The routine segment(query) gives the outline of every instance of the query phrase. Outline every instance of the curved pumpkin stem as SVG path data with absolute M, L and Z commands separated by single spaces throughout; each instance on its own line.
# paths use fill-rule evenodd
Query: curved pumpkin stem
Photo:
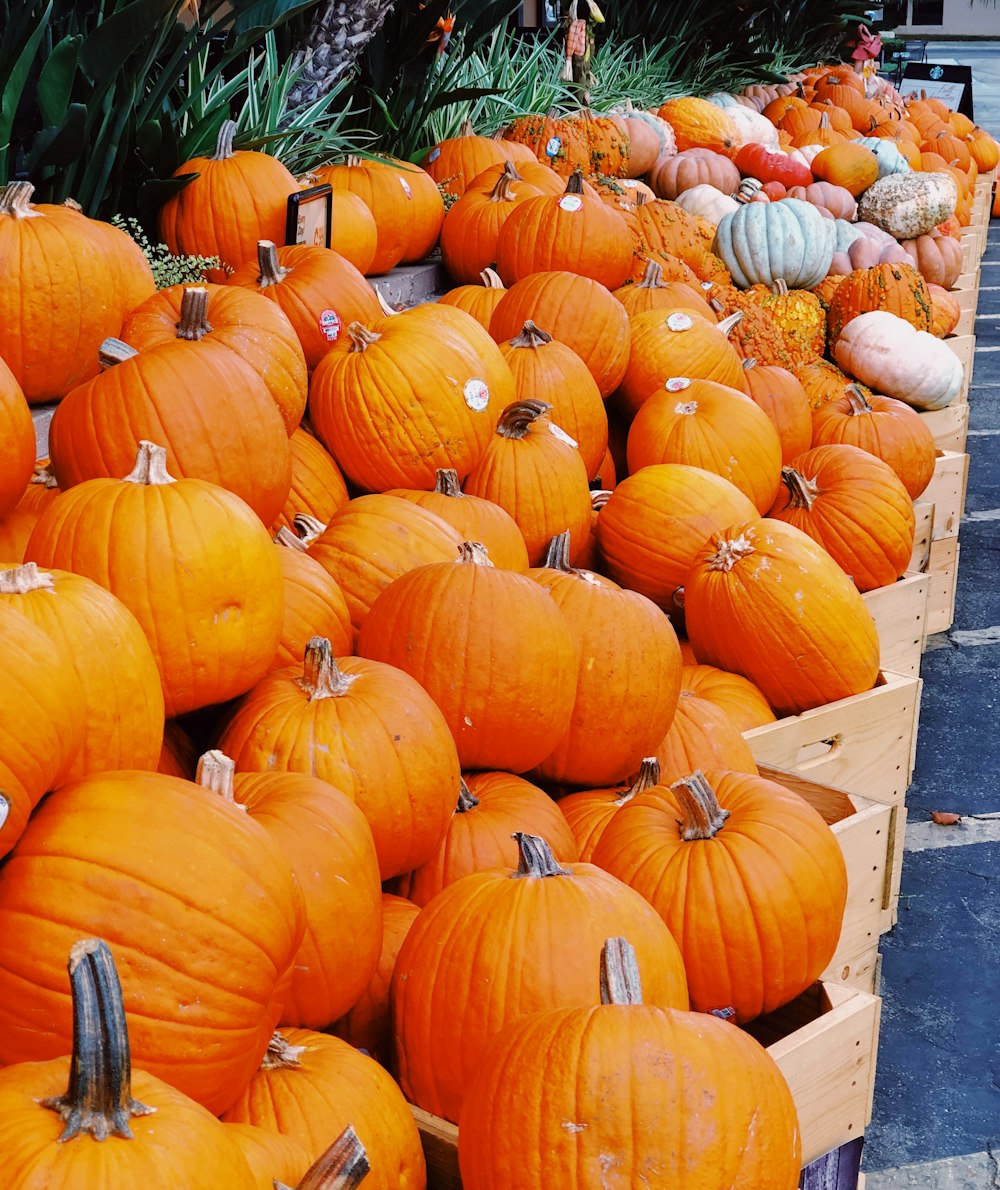
M 591 508 L 593 512 L 600 512 L 606 506 L 612 495 L 612 491 L 607 489 L 599 489 L 591 491 Z
M 0 570 L 0 594 L 25 594 L 38 590 L 50 590 L 54 588 L 54 578 L 52 574 L 43 571 L 39 571 L 36 563 L 32 561 L 13 568 Z
M 723 539 L 718 541 L 716 552 L 708 558 L 708 569 L 729 572 L 737 562 L 755 552 L 752 542 L 745 536 L 741 535 L 733 539 Z
M 348 327 L 348 335 L 352 343 L 351 352 L 359 352 L 365 350 L 380 339 L 381 335 L 366 328 L 359 322 L 354 321 Z
M 772 293 L 777 296 L 787 296 L 789 292 L 789 288 L 784 278 L 778 278 L 773 282 L 772 289 Z
M 302 678 L 296 680 L 301 689 L 307 692 L 310 700 L 344 696 L 357 679 L 359 675 L 349 675 L 340 670 L 333 656 L 331 644 L 327 638 L 317 636 L 310 639 L 305 649 L 303 673 Z
M 850 416 L 858 416 L 867 413 L 873 412 L 873 408 L 868 401 L 863 391 L 856 384 L 851 384 L 845 388 L 845 394 L 850 406 Z
M 641 980 L 634 948 L 624 937 L 607 939 L 602 948 L 600 966 L 600 992 L 602 1005 L 643 1005 Z
M 491 268 L 485 268 L 479 275 L 484 287 L 495 289 L 501 289 L 505 288 L 502 280 L 497 272 Z
M 59 1139 L 63 1143 L 83 1133 L 102 1141 L 111 1136 L 134 1139 L 129 1124 L 130 1117 L 149 1115 L 155 1110 L 132 1099 L 130 1049 L 120 983 L 111 953 L 105 941 L 92 938 L 76 942 L 70 951 L 68 964 L 73 1006 L 73 1051 L 68 1088 L 64 1095 L 41 1100 L 41 1105 L 59 1115 L 66 1125 Z
M 137 356 L 139 352 L 128 344 L 121 340 L 110 336 L 102 342 L 98 351 L 98 360 L 100 368 L 105 369 L 113 367 Z
M 225 801 L 238 808 L 245 811 L 246 807 L 236 801 L 234 788 L 235 762 L 219 749 L 211 749 L 200 756 L 197 763 L 196 784 L 219 796 Z
M 652 289 L 663 288 L 667 285 L 663 280 L 663 272 L 661 264 L 651 259 L 647 263 L 643 278 L 637 283 L 637 288 Z
M 260 274 L 256 282 L 260 288 L 266 288 L 281 283 L 292 270 L 282 266 L 279 261 L 277 247 L 274 242 L 267 240 L 259 240 L 257 246 L 257 257 Z
M 519 865 L 517 871 L 512 874 L 514 878 L 541 878 L 573 875 L 569 870 L 561 868 L 556 860 L 548 843 L 543 838 L 523 832 L 516 832 L 511 836 L 517 841 L 519 850 Z
M 300 1058 L 305 1051 L 306 1046 L 295 1046 L 290 1043 L 281 1032 L 276 1030 L 272 1035 L 260 1065 L 260 1070 L 287 1069 L 297 1069 L 301 1067 Z
M 710 839 L 720 832 L 731 812 L 722 808 L 715 793 L 700 769 L 670 785 L 670 789 L 676 794 L 682 810 L 682 838 L 684 842 Z
M 42 212 L 36 210 L 30 205 L 34 190 L 33 184 L 27 181 L 14 181 L 7 184 L 0 193 L 0 214 L 8 215 L 16 219 L 21 219 L 41 216 Z
M 350 1124 L 344 1130 L 303 1175 L 294 1190 L 351 1190 L 360 1185 L 370 1172 L 371 1168 L 365 1148 Z M 291 1190 L 282 1183 L 275 1181 L 275 1190 Z
M 234 140 L 237 129 L 236 121 L 226 120 L 220 125 L 215 151 L 210 160 L 217 161 L 226 160 L 234 156 Z
M 437 493 L 456 498 L 464 498 L 464 494 L 461 489 L 458 473 L 455 469 L 447 468 L 439 468 L 435 474 L 435 486 L 433 490 Z
M 124 478 L 122 482 L 127 482 L 145 485 L 167 484 L 177 482 L 166 470 L 166 449 L 146 440 L 141 440 L 139 446 L 135 465 L 132 472 Z
M 277 545 L 303 553 L 307 552 L 308 548 L 308 543 L 286 526 L 281 526 L 273 537 L 273 541 Z
M 189 341 L 199 341 L 213 329 L 208 321 L 208 290 L 203 287 L 190 287 L 184 289 L 179 320 L 176 325 L 177 329 L 177 338 Z
M 566 530 L 552 538 L 542 564 L 543 568 L 552 569 L 567 574 L 581 576 L 583 572 L 571 566 L 569 561 L 570 531 Z
M 583 195 L 583 175 L 581 166 L 577 166 L 568 179 L 564 194 L 570 194 Z
M 495 203 L 516 201 L 516 195 L 511 191 L 512 183 L 520 178 L 516 173 L 507 173 L 506 166 L 489 194 L 489 201 Z M 505 164 L 511 166 L 510 161 Z
M 783 466 L 781 472 L 781 477 L 790 494 L 789 507 L 811 509 L 816 499 L 820 493 L 815 479 L 808 479 L 800 472 L 790 466 Z
M 467 117 L 461 125 L 458 135 L 460 137 L 470 137 L 476 135 L 471 118 Z
M 553 338 L 551 334 L 537 327 L 532 320 L 527 320 L 519 334 L 509 341 L 509 346 L 517 348 L 532 348 L 537 349 L 551 342 Z
M 377 286 L 372 286 L 378 303 L 384 316 L 395 316 L 401 312 L 395 309 Z
M 633 783 L 620 798 L 615 799 L 615 803 L 619 808 L 627 804 L 637 796 L 647 791 L 660 783 L 661 771 L 661 766 L 657 757 L 651 756 L 643 759 L 636 777 Z
M 532 424 L 552 408 L 551 404 L 535 399 L 527 399 L 510 404 L 504 409 L 499 419 L 496 431 L 499 435 L 507 439 L 519 440 L 525 438 Z
M 307 550 L 325 530 L 327 526 L 317 518 L 305 513 L 297 513 L 293 518 L 293 528 L 304 543 Z
M 464 777 L 460 777 L 460 788 L 456 811 L 458 813 L 465 813 L 476 808 L 480 803 L 468 787 Z
M 470 564 L 493 567 L 493 563 L 490 559 L 485 545 L 479 542 L 463 541 L 459 548 L 459 556 L 455 561 L 460 564 Z
M 717 329 L 723 333 L 728 337 L 740 322 L 743 318 L 743 310 L 737 310 L 717 324 Z

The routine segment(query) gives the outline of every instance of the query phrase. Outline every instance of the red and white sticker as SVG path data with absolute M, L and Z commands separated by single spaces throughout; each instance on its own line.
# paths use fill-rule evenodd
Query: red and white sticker
M 575 194 L 566 194 L 561 197 L 558 202 L 558 206 L 563 210 L 570 212 L 576 212 L 582 209 L 583 203 L 582 197 Z
M 680 332 L 690 329 L 693 325 L 693 321 L 691 317 L 681 312 L 674 312 L 667 317 L 666 322 L 666 326 L 672 331 Z
M 664 387 L 669 392 L 678 392 L 687 389 L 691 383 L 690 379 L 685 377 L 675 377 L 667 380 Z
M 338 313 L 331 308 L 326 308 L 319 314 L 318 323 L 320 332 L 328 341 L 333 342 L 339 338 L 342 328 L 342 320 Z
M 400 183 L 408 199 L 412 199 L 412 191 L 408 182 L 400 174 L 399 179 Z
M 472 378 L 466 382 L 463 391 L 464 399 L 469 408 L 476 412 L 481 412 L 487 408 L 490 396 L 488 387 L 482 379 Z

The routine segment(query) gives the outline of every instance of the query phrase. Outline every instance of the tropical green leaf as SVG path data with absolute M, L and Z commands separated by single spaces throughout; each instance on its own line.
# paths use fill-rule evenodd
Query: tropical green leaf
M 36 92 L 42 119 L 49 125 L 57 125 L 66 113 L 77 71 L 78 54 L 83 41 L 80 35 L 70 35 L 58 42 L 41 68 L 37 84 Z
M 52 8 L 52 0 L 48 1 L 35 29 L 31 33 L 14 63 L 0 93 L 0 152 L 5 151 L 9 144 L 14 118 L 22 97 L 23 91 L 31 70 L 37 50 L 45 31 Z
M 164 0 L 134 0 L 104 19 L 86 38 L 79 51 L 80 68 L 93 84 L 105 83 L 121 70 L 127 60 L 149 41 L 151 29 L 156 29 L 164 18 Z M 174 16 L 181 6 L 181 0 L 173 0 L 167 15 Z
M 34 174 L 47 166 L 66 166 L 78 159 L 86 149 L 84 134 L 87 111 L 83 104 L 69 104 L 60 125 L 43 129 L 36 135 L 32 152 L 28 159 L 28 172 Z

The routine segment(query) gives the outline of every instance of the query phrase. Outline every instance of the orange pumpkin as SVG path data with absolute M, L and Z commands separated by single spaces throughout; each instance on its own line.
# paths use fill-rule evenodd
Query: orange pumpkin
M 376 253 L 378 230 L 374 216 L 362 199 L 348 190 L 337 190 L 331 194 L 331 207 L 330 249 L 346 260 L 363 275 L 369 271 Z
M 855 199 L 879 178 L 878 160 L 869 148 L 849 142 L 827 147 L 812 160 L 810 167 L 816 179 L 846 188 Z
M 811 445 L 812 425 L 811 409 L 804 388 L 793 373 L 782 367 L 774 365 L 761 365 L 754 357 L 743 360 L 744 373 L 753 400 L 767 415 L 777 431 L 781 445 L 782 463 L 786 463 Z
M 312 434 L 300 427 L 290 437 L 292 468 L 291 487 L 283 510 L 273 525 L 275 531 L 282 527 L 291 528 L 297 514 L 305 514 L 325 524 L 347 503 L 349 498 L 345 481 L 332 457 Z
M 577 845 L 581 862 L 589 863 L 602 831 L 618 809 L 627 804 L 639 794 L 660 783 L 660 764 L 655 756 L 643 758 L 634 780 L 623 782 L 611 787 L 582 790 L 561 797 L 556 804 L 569 826 Z
M 44 509 L 59 493 L 58 486 L 46 463 L 36 464 L 35 471 L 14 507 L 4 516 L 0 518 L 0 558 L 13 564 L 25 561 L 25 552 L 31 532 Z
M 936 337 L 943 338 L 954 330 L 961 317 L 962 312 L 956 296 L 938 284 L 928 283 L 928 289 L 931 305 L 931 323 L 930 330 Z
M 312 171 L 316 184 L 330 184 L 334 190 L 348 190 L 357 195 L 368 207 L 376 221 L 377 231 L 376 252 L 368 271 L 374 274 L 385 273 L 400 263 L 408 247 L 411 227 L 412 189 L 401 168 L 389 162 L 349 157 L 341 164 L 322 166 Z M 277 234 L 261 237 L 280 244 L 284 239 L 284 229 Z M 246 260 L 254 259 L 252 251 Z
M 502 164 L 506 159 L 503 147 L 499 142 L 489 137 L 476 135 L 470 120 L 466 120 L 457 136 L 442 141 L 432 147 L 421 162 L 422 166 L 445 191 L 457 197 L 463 196 L 472 180 L 493 164 Z
M 479 275 L 480 284 L 471 284 L 457 287 L 447 292 L 438 299 L 439 303 L 454 306 L 470 314 L 489 332 L 492 318 L 498 304 L 507 292 L 498 274 L 492 268 L 486 268 Z
M 33 421 L 22 391 L 8 366 L 0 358 L 0 519 L 13 510 L 21 499 L 32 477 L 36 447 Z M 7 557 L 0 552 L 0 558 Z
M 829 341 L 834 344 L 847 323 L 861 314 L 875 310 L 887 311 L 904 320 L 921 332 L 930 328 L 931 306 L 927 287 L 921 274 L 911 264 L 879 264 L 871 268 L 853 270 L 837 288 L 831 299 L 828 314 Z
M 455 202 L 446 215 L 441 233 L 441 252 L 445 265 L 453 281 L 471 285 L 496 258 L 498 237 L 502 226 L 518 204 L 528 198 L 540 196 L 541 192 L 529 185 L 514 181 L 517 173 L 508 161 L 492 190 L 485 192 L 474 189 Z
M 268 672 L 301 662 L 306 647 L 313 636 L 321 635 L 330 640 L 336 655 L 349 655 L 353 650 L 353 630 L 346 601 L 340 587 L 320 563 L 306 554 L 307 544 L 288 528 L 281 528 L 276 538 L 284 598 L 284 619 L 281 638 Z
M 724 110 L 702 99 L 690 97 L 669 100 L 659 107 L 657 114 L 673 127 L 678 151 L 694 147 L 710 149 L 726 155 L 736 147 L 735 131 Z
M 682 309 L 693 311 L 710 320 L 714 319 L 715 315 L 701 291 L 684 282 L 663 280 L 663 265 L 655 260 L 649 260 L 643 277 L 639 282 L 628 284 L 614 291 L 614 295 L 622 304 L 630 316 L 653 309 Z
M 682 688 L 675 717 L 670 729 L 654 751 L 660 767 L 662 785 L 669 785 L 698 768 L 705 767 L 756 774 L 758 769 L 749 746 L 727 711 L 716 703 L 700 697 L 688 689 Z
M 738 674 L 730 673 L 712 666 L 694 663 L 684 665 L 682 672 L 682 688 L 698 698 L 713 704 L 725 712 L 738 731 L 742 733 L 775 721 L 775 715 L 761 692 L 752 682 Z

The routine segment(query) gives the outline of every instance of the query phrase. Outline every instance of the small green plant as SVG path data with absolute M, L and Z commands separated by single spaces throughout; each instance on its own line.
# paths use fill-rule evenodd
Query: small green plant
M 166 244 L 152 245 L 138 219 L 115 214 L 111 220 L 112 225 L 122 230 L 136 242 L 149 262 L 157 289 L 179 284 L 204 284 L 207 278 L 207 273 L 224 267 L 218 257 L 182 256 L 172 254 Z

